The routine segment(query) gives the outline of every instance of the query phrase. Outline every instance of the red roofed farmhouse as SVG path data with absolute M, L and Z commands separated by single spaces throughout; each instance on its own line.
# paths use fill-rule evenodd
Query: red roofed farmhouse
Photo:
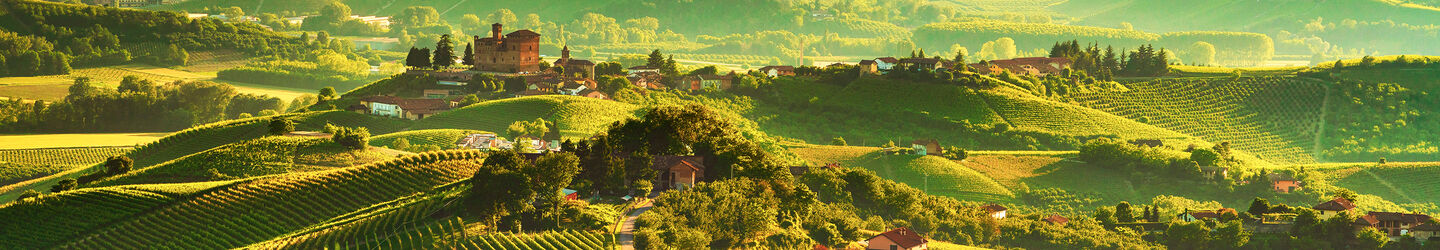
M 660 172 L 658 179 L 655 183 L 654 189 L 658 191 L 672 189 L 684 189 L 690 187 L 703 180 L 706 168 L 703 164 L 705 158 L 698 156 L 656 156 L 652 161 L 652 168 Z
M 369 114 L 374 115 L 401 118 L 413 120 L 423 119 L 428 116 L 448 110 L 453 107 L 450 101 L 439 99 L 410 99 L 391 96 L 370 96 L 362 99 L 360 103 L 367 108 Z
M 928 240 L 916 232 L 907 228 L 901 227 L 882 233 L 867 240 L 868 245 L 865 249 L 869 250 L 909 250 L 928 249 Z
M 1341 197 L 1337 197 L 1334 199 L 1314 206 L 1313 209 L 1319 212 L 1318 217 L 1321 219 L 1328 219 L 1340 214 L 1352 211 L 1355 207 L 1350 200 Z

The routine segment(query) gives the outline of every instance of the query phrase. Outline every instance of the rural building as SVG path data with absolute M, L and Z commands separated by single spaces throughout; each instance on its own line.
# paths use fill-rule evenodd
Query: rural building
M 940 145 L 936 139 L 918 139 L 912 142 L 912 147 L 915 151 L 914 155 L 934 155 L 938 156 L 942 154 L 942 150 Z
M 581 80 L 569 80 L 561 82 L 558 86 L 558 93 L 566 95 L 578 95 L 581 91 L 590 90 L 592 89 L 585 81 Z
M 900 67 L 907 69 L 913 69 L 933 71 L 942 68 L 943 66 L 942 60 L 934 58 L 907 58 L 905 59 L 900 59 L 897 65 Z
M 655 190 L 666 190 L 673 189 L 682 190 L 692 186 L 703 180 L 706 168 L 703 164 L 705 158 L 698 156 L 656 156 L 652 161 L 652 169 L 656 170 L 660 173 L 655 186 Z
M 575 201 L 579 200 L 578 196 L 578 192 L 577 190 L 567 189 L 561 189 L 564 198 L 569 201 Z
M 519 30 L 502 36 L 503 27 L 501 23 L 492 24 L 491 36 L 482 38 L 477 35 L 474 39 L 474 70 L 482 71 L 518 73 L 539 71 L 539 64 L 540 60 L 538 51 L 539 41 L 541 35 L 529 30 Z
M 1321 219 L 1328 219 L 1340 214 L 1352 211 L 1355 207 L 1350 200 L 1341 197 L 1337 197 L 1332 200 L 1322 203 L 1316 205 L 1312 208 L 1318 212 L 1318 217 Z
M 1201 176 L 1205 177 L 1205 178 L 1214 180 L 1217 179 L 1224 179 L 1228 174 L 1228 168 L 1224 167 L 1214 166 L 1200 166 Z
M 1138 139 L 1134 140 L 1127 141 L 1131 144 L 1136 146 L 1155 147 L 1160 147 L 1164 145 L 1162 140 L 1156 139 Z
M 688 86 L 688 89 L 694 91 L 705 89 L 727 90 L 732 87 L 733 76 L 729 75 L 699 74 L 701 75 L 692 75 L 682 78 L 682 86 Z
M 1436 237 L 1440 237 L 1440 224 L 1430 223 L 1427 223 L 1419 225 L 1410 228 L 1409 233 L 1412 237 L 1416 238 L 1419 242 L 1426 242 Z
M 643 65 L 632 67 L 631 67 L 627 69 L 627 73 L 630 74 L 636 74 L 646 72 L 655 73 L 659 73 L 659 69 L 660 68 Z
M 1208 219 L 1217 221 L 1221 219 L 1221 215 L 1226 213 L 1239 214 L 1234 209 L 1226 208 L 1222 208 L 1214 210 L 1190 210 L 1188 209 L 1175 217 L 1185 222 L 1191 222 L 1199 220 L 1204 220 Z
M 874 60 L 863 60 L 859 62 L 858 66 L 861 72 L 865 74 L 878 74 L 879 70 L 877 62 Z
M 1288 174 L 1276 173 L 1272 173 L 1266 176 L 1271 183 L 1273 190 L 1280 193 L 1289 193 L 1301 188 L 1301 181 Z
M 979 74 L 988 75 L 997 75 L 1004 71 L 1004 69 L 997 65 L 988 63 L 977 63 L 973 64 L 969 64 L 971 71 Z
M 1394 240 L 1400 236 L 1407 234 L 1411 228 L 1418 226 L 1429 221 L 1432 217 L 1422 214 L 1413 214 L 1389 212 L 1370 212 L 1356 219 L 1352 224 L 1357 229 L 1370 228 L 1374 228 L 1388 235 Z
M 899 60 L 893 57 L 883 57 L 881 58 L 877 58 L 873 61 L 875 61 L 878 69 L 884 71 L 892 70 L 899 62 Z
M 587 89 L 576 93 L 576 97 L 577 96 L 592 98 L 604 100 L 609 100 L 608 96 L 601 92 L 597 90 L 591 89 Z
M 1008 208 L 998 204 L 990 204 L 981 207 L 988 215 L 995 219 L 1004 219 L 1007 215 Z
M 483 134 L 471 134 L 461 138 L 456 143 L 456 147 L 464 149 L 489 150 L 497 148 L 497 142 L 503 140 L 493 133 L 485 133 Z
M 866 250 L 913 250 L 928 249 L 928 240 L 918 233 L 905 227 L 901 227 L 880 234 L 866 240 L 867 245 Z
M 561 58 L 556 60 L 552 65 L 560 67 L 563 67 L 565 75 L 573 75 L 578 72 L 587 77 L 591 77 L 594 76 L 594 68 L 596 64 L 588 60 L 577 59 L 571 58 L 568 46 L 562 48 L 561 54 L 562 54 Z
M 765 74 L 770 77 L 787 76 L 794 76 L 795 74 L 793 66 L 767 66 L 759 69 L 759 71 Z
M 421 91 L 424 98 L 435 99 L 443 99 L 451 97 L 453 95 L 457 95 L 457 91 L 445 89 L 425 89 Z
M 1042 221 L 1046 222 L 1052 225 L 1064 226 L 1068 223 L 1069 219 L 1060 215 L 1056 214 L 1052 214 L 1042 219 Z
M 638 73 L 633 73 L 626 77 L 629 81 L 637 87 L 643 89 L 661 89 L 665 88 L 662 82 L 663 75 L 655 72 L 640 72 Z
M 453 107 L 451 101 L 440 99 L 412 99 L 389 96 L 371 96 L 362 99 L 360 103 L 368 108 L 368 113 L 372 115 L 400 118 L 414 120 L 422 119 L 428 116 L 448 110 Z

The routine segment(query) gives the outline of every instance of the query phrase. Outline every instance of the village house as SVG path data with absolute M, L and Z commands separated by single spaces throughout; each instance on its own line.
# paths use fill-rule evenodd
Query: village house
M 1191 222 L 1199 220 L 1204 220 L 1208 219 L 1217 221 L 1221 220 L 1222 215 L 1227 213 L 1239 215 L 1236 210 L 1229 208 L 1219 208 L 1221 209 L 1209 210 L 1193 210 L 1187 209 L 1182 213 L 1177 215 L 1176 218 L 1186 222 Z
M 692 75 L 682 78 L 682 82 L 681 86 L 687 86 L 689 90 L 696 91 L 704 89 L 727 90 L 731 88 L 733 79 L 734 78 L 730 75 L 699 74 L 701 75 Z
M 893 57 L 883 57 L 881 58 L 877 58 L 874 60 L 878 69 L 882 71 L 887 71 L 892 70 L 898 63 L 899 65 L 899 60 Z
M 763 73 L 769 77 L 788 76 L 794 76 L 795 74 L 793 66 L 767 66 L 759 69 L 759 71 Z
M 939 156 L 943 153 L 940 145 L 936 139 L 917 139 L 912 142 L 911 148 L 914 149 L 914 155 L 934 155 Z
M 655 156 L 652 161 L 652 169 L 659 171 L 658 179 L 655 183 L 654 188 L 657 191 L 670 190 L 670 189 L 683 190 L 696 184 L 704 179 L 706 168 L 704 164 L 704 158 L 699 156 Z
M 1008 208 L 998 204 L 989 204 L 981 207 L 981 209 L 985 211 L 989 216 L 995 219 L 1002 219 L 1006 218 Z
M 576 96 L 605 100 L 609 100 L 610 98 L 602 92 L 592 89 L 587 89 L 577 93 Z
M 491 36 L 482 38 L 478 36 L 474 36 L 474 70 L 481 71 L 519 73 L 539 71 L 539 65 L 540 59 L 538 49 L 541 35 L 529 30 L 520 30 L 506 34 L 502 37 L 503 26 L 499 23 L 492 24 Z
M 588 90 L 592 89 L 588 83 L 582 80 L 567 80 L 560 83 L 557 90 L 559 94 L 568 95 L 578 95 L 581 91 Z
M 998 65 L 987 63 L 976 63 L 974 64 L 969 64 L 969 67 L 973 73 L 974 72 L 978 74 L 987 75 L 997 75 L 1003 72 L 1005 70 Z
M 1048 223 L 1052 225 L 1063 226 L 1068 223 L 1069 219 L 1057 214 L 1053 214 L 1041 219 L 1043 221 Z
M 1229 175 L 1228 168 L 1224 167 L 1216 166 L 1200 166 L 1201 176 L 1212 180 L 1221 179 L 1225 179 L 1225 176 Z
M 471 134 L 461 138 L 456 143 L 457 148 L 467 149 L 484 150 L 488 151 L 489 150 L 498 148 L 497 142 L 504 139 L 499 138 L 496 134 L 490 133 L 485 133 L 483 134 Z
M 556 67 L 563 67 L 565 75 L 573 75 L 578 72 L 579 73 L 586 77 L 590 77 L 594 76 L 594 68 L 596 64 L 588 60 L 576 59 L 571 58 L 568 46 L 562 48 L 561 54 L 562 54 L 561 58 L 556 60 L 552 65 Z
M 862 74 L 873 74 L 871 75 L 879 74 L 879 70 L 877 62 L 874 60 L 861 60 L 858 65 L 859 68 Z
M 1289 193 L 1297 190 L 1301 188 L 1302 182 L 1290 175 L 1281 173 L 1272 173 L 1266 176 L 1271 183 L 1273 190 L 1280 193 Z
M 565 200 L 570 201 L 578 201 L 579 199 L 579 195 L 577 190 L 569 189 L 562 189 L 562 193 Z
M 389 96 L 370 96 L 362 99 L 361 104 L 367 107 L 368 113 L 372 115 L 400 118 L 414 120 L 422 119 L 428 116 L 451 109 L 454 105 L 450 101 L 441 99 L 412 99 Z
M 1418 226 L 1431 220 L 1430 216 L 1422 214 L 1413 214 L 1389 212 L 1368 212 L 1367 214 L 1356 219 L 1352 224 L 1357 229 L 1370 228 L 1374 228 L 1390 236 L 1392 240 L 1396 240 L 1400 236 L 1408 234 L 1411 228 Z
M 458 94 L 456 90 L 442 89 L 425 89 L 421 91 L 424 98 L 433 99 L 445 99 Z
M 1316 205 L 1312 208 L 1318 212 L 1318 217 L 1323 220 L 1331 218 L 1341 214 L 1350 212 L 1354 210 L 1356 206 L 1349 200 L 1342 197 L 1337 197 L 1333 199 Z
M 865 249 L 870 250 L 915 250 L 928 249 L 928 240 L 917 232 L 905 227 L 901 227 L 877 235 L 866 240 L 867 245 Z
M 1421 242 L 1426 242 L 1436 237 L 1440 237 L 1440 224 L 1432 223 L 1425 223 L 1409 228 L 1409 234 L 1416 239 Z
M 906 58 L 904 59 L 900 59 L 897 66 L 905 69 L 915 69 L 922 70 L 931 71 L 943 68 L 943 64 L 941 59 L 931 58 Z
M 661 89 L 665 88 L 661 81 L 663 76 L 655 72 L 641 72 L 637 73 L 633 73 L 626 77 L 632 84 L 641 89 Z
M 628 68 L 627 71 L 628 74 L 635 74 L 647 72 L 654 73 L 659 73 L 659 69 L 660 68 L 643 65 L 639 65 L 641 66 L 636 66 Z

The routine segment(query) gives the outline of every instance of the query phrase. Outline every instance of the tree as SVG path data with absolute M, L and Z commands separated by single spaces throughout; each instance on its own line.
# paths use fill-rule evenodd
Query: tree
M 397 138 L 390 144 L 392 144 L 392 148 L 396 150 L 405 150 L 411 147 L 411 145 L 406 138 Z
M 474 57 L 473 44 L 467 43 L 463 56 L 462 60 L 462 64 L 465 65 L 473 65 L 475 64 Z
M 835 224 L 826 222 L 818 228 L 810 232 L 810 237 L 814 239 L 822 245 L 836 249 L 844 249 L 840 247 L 848 242 L 841 233 L 840 233 Z
M 338 98 L 336 91 L 334 87 L 328 87 L 320 89 L 317 96 L 320 102 L 330 101 Z
M 842 137 L 834 137 L 836 138 L 832 138 L 831 145 L 840 146 L 847 146 L 846 140 Z
M 1121 201 L 1120 203 L 1116 205 L 1115 213 L 1116 219 L 1119 223 L 1130 223 L 1135 222 L 1134 214 L 1129 203 L 1125 201 Z
M 580 171 L 579 162 L 579 158 L 574 154 L 570 152 L 548 153 L 535 160 L 533 167 L 524 170 L 529 177 L 536 193 L 545 195 L 548 197 L 559 197 L 555 196 L 562 188 L 569 186 L 575 175 Z
M 1221 160 L 1221 156 L 1212 149 L 1199 148 L 1201 149 L 1196 149 L 1191 152 L 1190 159 L 1194 161 L 1202 166 L 1217 166 L 1220 160 Z
M 283 135 L 294 131 L 295 127 L 294 122 L 287 118 L 280 117 L 272 118 L 268 125 L 268 130 L 269 134 L 274 135 Z
M 331 39 L 329 32 L 325 31 L 318 31 L 315 40 L 315 45 L 318 47 L 325 48 L 330 43 Z
M 655 68 L 659 68 L 663 66 L 666 62 L 664 57 L 661 53 L 660 50 L 656 49 L 651 52 L 648 57 L 646 66 Z
M 1197 41 L 1191 45 L 1188 52 L 1190 56 L 1189 60 L 1191 64 L 1204 65 L 1215 65 L 1216 63 L 1215 59 L 1216 51 L 1214 45 L 1204 41 Z
M 1358 202 L 1358 194 L 1351 190 L 1343 188 L 1338 189 L 1332 196 L 1335 197 L 1343 198 L 1352 202 L 1353 203 Z
M 228 19 L 234 21 L 243 20 L 245 19 L 237 19 L 245 16 L 244 11 L 239 7 L 231 7 L 223 9 L 222 14 Z
M 1107 207 L 1102 207 L 1096 209 L 1093 216 L 1096 220 L 1102 224 L 1107 226 L 1116 224 L 1118 222 L 1115 216 L 1115 211 Z
M 353 128 L 339 127 L 332 136 L 332 141 L 351 149 L 364 149 L 368 144 L 370 134 L 367 128 L 363 127 Z
M 517 171 L 498 167 L 486 166 L 480 168 L 469 180 L 471 188 L 467 198 L 469 211 L 478 216 L 488 217 L 488 223 L 492 229 L 497 228 L 496 224 L 501 217 L 514 213 L 519 213 L 530 209 L 530 202 L 535 196 L 533 189 L 529 188 L 529 179 L 523 174 Z M 489 158 L 485 164 L 489 165 Z
M 73 178 L 68 178 L 60 181 L 55 185 L 53 185 L 50 191 L 53 193 L 56 193 L 75 189 L 78 185 L 77 180 Z
M 1252 203 L 1247 211 L 1250 214 L 1256 216 L 1260 216 L 1268 212 L 1270 206 L 1269 201 L 1263 198 L 1257 197 L 1252 201 Z
M 431 54 L 431 50 L 428 48 L 421 48 L 417 51 L 419 52 L 419 56 L 417 59 L 418 66 L 416 67 L 423 68 L 432 68 L 432 61 L 428 60 Z
M 123 174 L 130 171 L 133 165 L 133 160 L 126 156 L 120 155 L 122 156 L 115 156 L 109 157 L 105 163 L 106 170 L 106 174 L 113 176 L 116 175 Z
M 649 197 L 651 193 L 653 188 L 653 184 L 648 180 L 638 180 L 632 183 L 633 188 L 634 186 L 634 193 L 635 197 L 645 198 Z
M 1238 249 L 1246 244 L 1249 240 L 1251 233 L 1243 228 L 1240 220 L 1233 220 L 1218 226 L 1211 234 L 1211 239 L 1208 246 L 1223 249 Z
M 1166 237 L 1165 244 L 1174 249 L 1207 249 L 1207 244 L 1210 240 L 1211 230 L 1202 221 L 1186 222 L 1181 222 L 1177 221 L 1169 225 L 1164 234 Z
M 440 40 L 436 43 L 432 65 L 434 68 L 447 68 L 453 65 L 456 58 L 454 53 L 453 42 L 449 33 L 441 36 Z
M 1374 250 L 1383 248 L 1389 240 L 1388 236 L 1374 228 L 1370 227 L 1366 227 L 1355 234 L 1355 249 Z
M 1001 37 L 994 42 L 996 42 L 995 46 L 997 51 L 996 55 L 998 59 L 1004 59 L 1015 58 L 1017 54 L 1017 48 L 1015 42 L 1012 38 L 1006 37 Z

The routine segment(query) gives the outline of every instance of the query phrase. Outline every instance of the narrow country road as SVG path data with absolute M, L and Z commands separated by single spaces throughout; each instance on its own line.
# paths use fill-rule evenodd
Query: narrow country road
M 648 199 L 636 205 L 635 209 L 631 213 L 627 215 L 625 219 L 622 223 L 621 229 L 618 234 L 617 240 L 619 244 L 619 248 L 623 250 L 631 250 L 635 249 L 634 244 L 635 221 L 637 220 L 638 216 L 652 208 L 651 200 Z

